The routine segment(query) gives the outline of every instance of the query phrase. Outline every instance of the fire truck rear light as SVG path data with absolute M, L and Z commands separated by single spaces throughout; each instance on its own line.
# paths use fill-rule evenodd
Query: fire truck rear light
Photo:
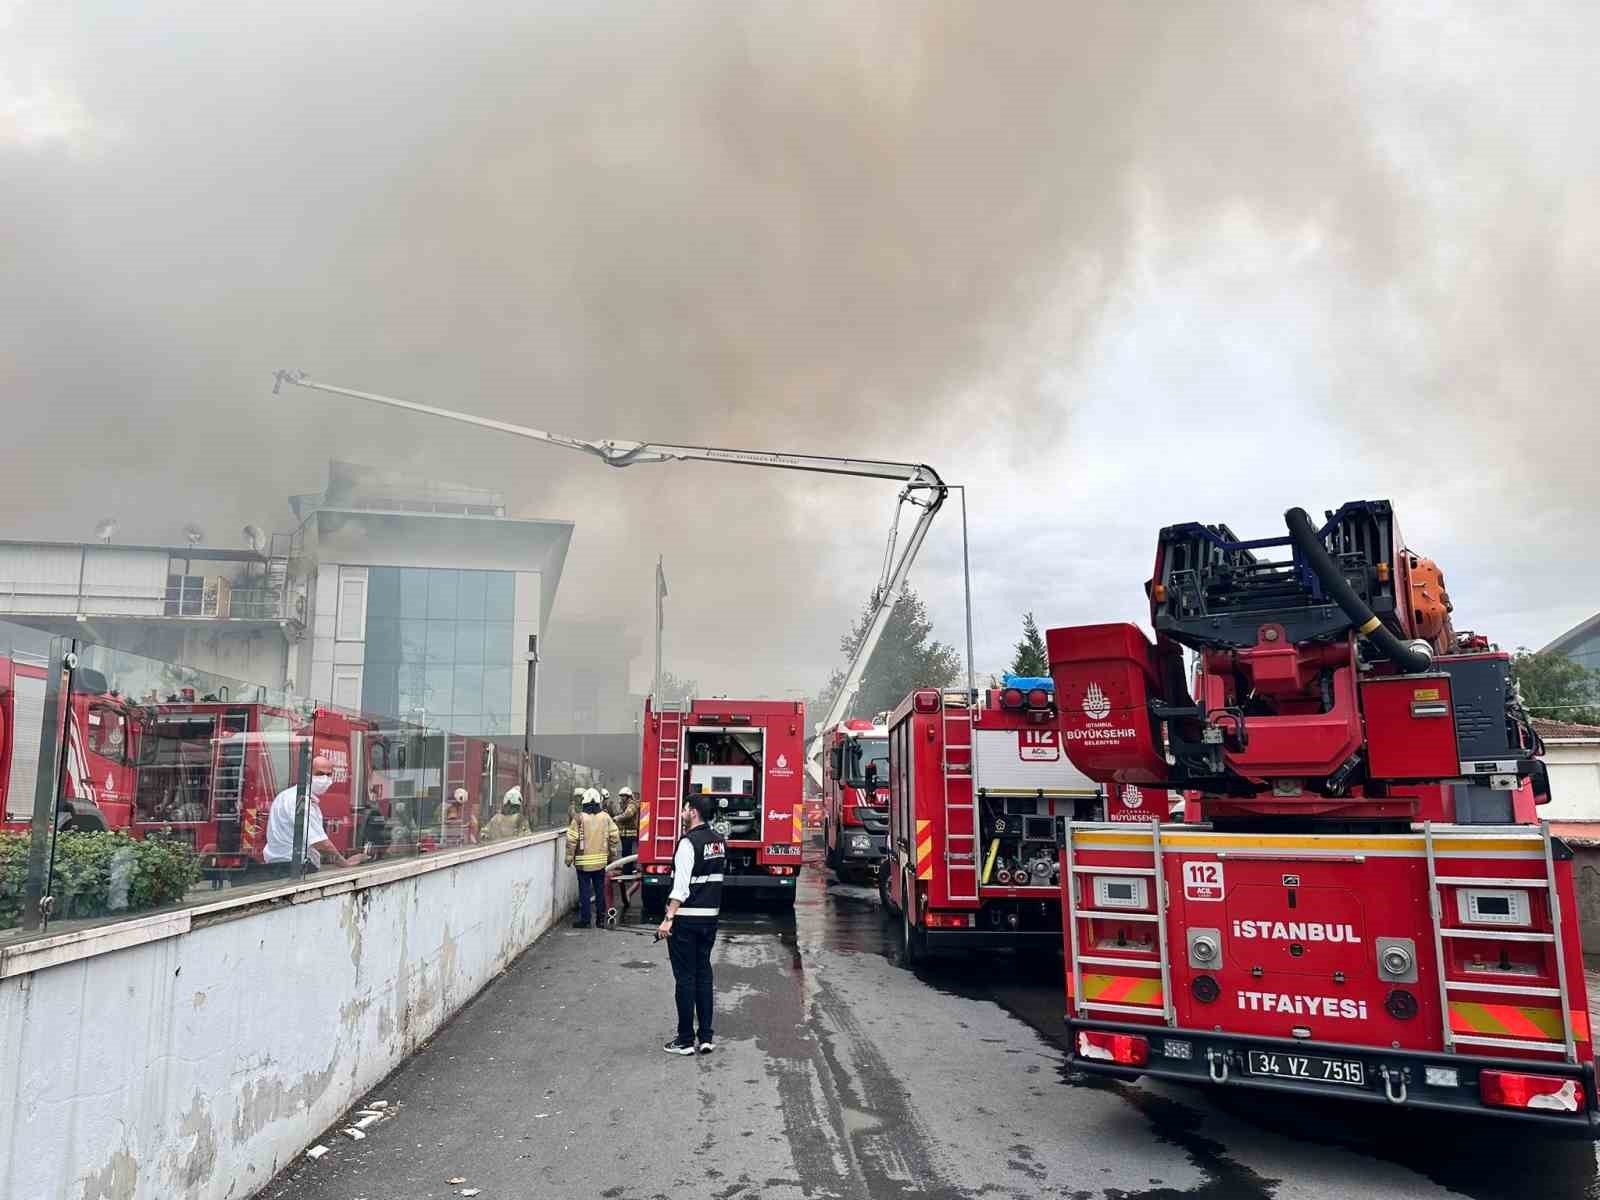
M 1576 1080 L 1492 1070 L 1479 1072 L 1480 1096 L 1485 1103 L 1491 1106 L 1577 1113 L 1583 1109 L 1585 1101 L 1584 1089 Z
M 972 914 L 960 913 L 937 912 L 932 911 L 924 913 L 925 924 L 930 928 L 972 928 L 973 920 Z
M 1193 1060 L 1193 1044 L 1187 1041 L 1172 1039 L 1164 1039 L 1161 1043 L 1161 1054 L 1167 1058 L 1183 1060 Z
M 1008 709 L 1019 709 L 1025 707 L 1025 698 L 1023 692 L 1019 689 L 1012 686 L 1003 690 L 1000 702 L 1002 707 Z
M 1454 1068 L 1446 1067 L 1426 1066 L 1424 1070 L 1425 1082 L 1429 1087 L 1454 1088 L 1459 1086 L 1459 1072 Z
M 1051 697 L 1049 693 L 1041 688 L 1030 689 L 1027 695 L 1027 703 L 1029 708 L 1036 709 L 1047 709 L 1051 703 Z
M 1078 1035 L 1078 1055 L 1083 1058 L 1126 1065 L 1141 1066 L 1148 1062 L 1149 1052 L 1148 1039 L 1139 1036 L 1086 1030 L 1079 1030 Z
M 663 875 L 670 874 L 672 870 L 672 865 L 667 863 L 660 864 L 645 864 L 643 868 L 643 873 L 654 875 Z
M 926 689 L 917 691 L 914 695 L 913 702 L 914 710 L 919 713 L 934 713 L 940 711 L 940 693 L 936 690 Z

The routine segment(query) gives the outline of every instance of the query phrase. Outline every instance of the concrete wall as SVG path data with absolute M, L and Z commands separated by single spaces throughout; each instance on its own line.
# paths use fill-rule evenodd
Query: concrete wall
M 1546 739 L 1545 763 L 1550 777 L 1551 803 L 1540 810 L 1541 818 L 1554 821 L 1600 821 L 1600 743 L 1586 740 L 1570 740 Z
M 558 835 L 547 834 L 506 846 L 478 847 L 359 873 L 7 948 L 0 962 L 0 1196 L 57 1200 L 234 1200 L 251 1195 L 465 1003 L 576 901 L 573 873 L 562 868 Z

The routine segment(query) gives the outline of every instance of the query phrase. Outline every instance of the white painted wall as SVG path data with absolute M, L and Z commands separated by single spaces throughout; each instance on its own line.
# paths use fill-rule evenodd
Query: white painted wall
M 184 933 L 0 979 L 0 1196 L 44 1200 L 240 1200 L 256 1191 L 475 994 L 575 902 L 574 873 L 561 867 L 561 840 L 553 833 L 506 849 L 489 846 L 284 890 L 279 901 L 229 901 L 184 912 Z M 0 969 L 17 970 L 17 951 L 7 950 Z M 384 881 L 398 871 L 427 871 Z
M 1565 742 L 1546 739 L 1545 761 L 1550 778 L 1551 802 L 1538 811 L 1542 819 L 1554 821 L 1600 821 L 1600 742 Z

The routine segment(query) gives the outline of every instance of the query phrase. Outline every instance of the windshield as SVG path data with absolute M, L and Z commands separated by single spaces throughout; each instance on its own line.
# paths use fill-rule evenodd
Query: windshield
M 844 782 L 854 787 L 873 786 L 886 786 L 888 781 L 888 739 L 855 738 L 847 741 L 844 759 Z

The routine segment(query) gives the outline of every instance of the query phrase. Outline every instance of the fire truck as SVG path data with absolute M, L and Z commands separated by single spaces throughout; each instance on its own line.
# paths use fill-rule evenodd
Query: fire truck
M 874 720 L 853 719 L 842 721 L 822 733 L 823 819 L 828 865 L 841 881 L 854 874 L 875 881 L 879 873 L 878 864 L 887 852 L 889 824 L 888 749 L 887 713 Z
M 1100 788 L 1075 769 L 1061 747 L 1052 681 L 1007 676 L 1002 687 L 987 689 L 975 700 L 965 691 L 916 690 L 902 701 L 889 720 L 889 854 L 880 867 L 880 890 L 886 912 L 898 917 L 902 935 L 902 960 L 911 965 L 932 951 L 1012 948 L 1055 955 L 1060 951 L 1062 928 L 1056 840 L 1058 819 L 1099 816 L 1103 805 Z
M 1536 815 L 1549 796 L 1541 744 L 1521 706 L 1505 655 L 1479 636 L 1455 631 L 1441 569 L 1405 546 L 1388 501 L 1348 502 L 1317 525 L 1299 508 L 1286 513 L 1287 535 L 1241 540 L 1226 525 L 1182 524 L 1161 530 L 1148 596 L 1155 642 L 1127 623 L 1051 629 L 1046 636 L 1067 754 L 1093 780 L 1183 793 L 1182 821 L 1065 824 L 1060 837 L 1071 1058 L 1078 1069 L 1450 1111 L 1500 1114 L 1593 1134 L 1597 1124 L 1595 1077 L 1570 851 Z
M 712 797 L 716 811 L 711 824 L 728 842 L 723 888 L 755 891 L 783 906 L 792 906 L 801 866 L 804 832 L 803 797 L 804 713 L 801 701 L 694 699 L 675 706 L 647 698 L 644 711 L 638 851 L 642 902 L 647 914 L 664 910 L 670 887 L 683 797 L 694 794 Z
M 334 783 L 318 801 L 330 842 L 346 854 L 373 840 L 388 810 L 382 786 L 363 803 L 357 792 L 371 781 L 374 752 L 381 745 L 369 721 L 332 708 L 316 708 L 306 713 L 270 704 L 186 699 L 144 706 L 136 769 L 136 790 L 129 832 L 137 838 L 158 836 L 182 840 L 199 852 L 205 871 L 214 879 L 261 864 L 272 799 L 297 779 L 299 747 L 309 737 L 311 754 L 328 756 L 334 768 Z M 366 755 L 367 771 L 357 771 L 356 756 Z
M 130 818 L 134 792 L 134 756 L 138 733 L 138 709 L 109 689 L 102 673 L 85 669 L 74 672 L 67 708 L 65 775 L 56 814 L 56 826 L 62 830 L 93 831 L 126 827 Z M 0 810 L 5 830 L 24 832 L 31 828 L 46 698 L 46 661 L 15 654 L 0 658 Z

